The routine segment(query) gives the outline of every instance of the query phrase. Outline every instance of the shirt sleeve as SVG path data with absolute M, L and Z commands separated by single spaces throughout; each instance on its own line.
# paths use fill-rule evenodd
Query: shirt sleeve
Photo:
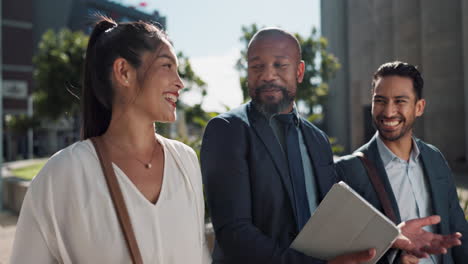
M 202 255 L 201 264 L 207 264 L 211 263 L 211 255 L 207 244 L 205 228 L 205 204 L 204 199 L 202 179 L 199 161 L 197 156 L 195 152 L 190 147 L 188 155 L 191 157 L 193 165 L 193 175 L 195 175 L 194 180 L 195 183 L 194 186 L 196 188 L 195 192 L 196 200 L 198 204 L 198 214 L 200 226 L 201 238 L 201 250 Z
M 20 215 L 17 226 L 11 259 L 10 258 L 10 263 L 14 264 L 31 263 L 45 264 L 46 263 L 58 263 L 50 251 L 48 246 L 47 239 L 40 227 L 34 209 L 31 189 L 29 189 L 24 199 Z

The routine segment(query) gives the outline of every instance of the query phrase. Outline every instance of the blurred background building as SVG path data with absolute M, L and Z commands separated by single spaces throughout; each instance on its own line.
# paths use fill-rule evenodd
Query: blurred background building
M 416 123 L 416 135 L 440 148 L 452 165 L 467 164 L 468 142 L 468 52 L 468 2 L 460 0 L 452 0 L 443 2 L 432 0 L 405 1 L 363 0 L 354 1 L 336 0 L 321 1 L 321 33 L 328 39 L 329 51 L 338 57 L 342 66 L 331 83 L 324 123 L 324 128 L 330 136 L 335 137 L 348 153 L 367 141 L 374 133 L 370 116 L 370 82 L 372 74 L 383 62 L 394 60 L 402 60 L 419 66 L 426 81 L 424 94 L 428 102 L 425 115 Z M 3 155 L 6 161 L 48 155 L 79 139 L 79 128 L 72 118 L 66 118 L 53 123 L 42 123 L 40 128 L 19 133 L 8 127 L 10 118 L 20 115 L 32 115 L 33 109 L 31 94 L 34 88 L 32 59 L 43 34 L 48 29 L 58 30 L 65 27 L 90 33 L 91 14 L 102 13 L 119 21 L 138 20 L 151 20 L 166 26 L 166 18 L 156 11 L 146 12 L 139 6 L 128 6 L 119 1 L 97 0 L 65 0 L 61 1 L 47 0 L 1 0 L 2 11 L 1 24 L 2 45 L 1 49 L 3 112 L 1 116 L 5 127 L 2 135 Z
M 468 135 L 468 2 L 461 0 L 440 1 L 434 0 L 405 1 L 367 0 L 352 1 L 336 0 L 321 0 L 321 34 L 329 40 L 329 51 L 337 56 L 342 66 L 331 83 L 327 107 L 326 128 L 329 135 L 338 138 L 339 143 L 343 145 L 348 154 L 370 139 L 374 133 L 370 112 L 371 106 L 371 78 L 377 67 L 387 61 L 401 60 L 418 66 L 423 75 L 425 82 L 423 95 L 427 101 L 425 115 L 416 122 L 415 131 L 416 136 L 440 148 L 451 165 L 459 170 L 467 170 Z
M 66 27 L 72 30 L 81 30 L 89 34 L 92 28 L 92 15 L 98 13 L 106 15 L 120 22 L 140 20 L 153 21 L 166 27 L 166 18 L 162 16 L 155 10 L 151 13 L 145 12 L 142 8 L 146 3 L 141 1 L 140 6 L 130 6 L 115 2 L 104 0 L 65 0 L 61 1 L 51 0 L 1 0 L 2 10 L 1 24 L 2 38 L 1 58 L 3 83 L 3 113 L 1 117 L 4 122 L 4 130 L 2 134 L 3 146 L 3 156 L 5 161 L 49 155 L 79 139 L 79 131 L 78 122 L 74 122 L 73 117 L 61 119 L 57 122 L 43 122 L 38 129 L 21 132 L 15 131 L 7 125 L 14 116 L 34 114 L 31 94 L 34 88 L 32 60 L 42 36 L 48 29 L 59 30 Z
M 33 31 L 34 17 L 32 5 L 34 0 L 24 0 L 20 1 L 10 0 L 1 0 L 2 8 L 1 22 L 2 42 L 2 47 L 0 60 L 2 65 L 2 93 L 3 113 L 1 117 L 4 125 L 4 129 L 2 134 L 3 148 L 3 156 L 5 160 L 10 160 L 19 156 L 28 157 L 32 157 L 32 131 L 20 133 L 15 133 L 5 125 L 14 116 L 23 114 L 28 115 L 32 115 L 32 100 L 30 96 L 33 88 L 33 68 L 32 64 L 33 48 Z

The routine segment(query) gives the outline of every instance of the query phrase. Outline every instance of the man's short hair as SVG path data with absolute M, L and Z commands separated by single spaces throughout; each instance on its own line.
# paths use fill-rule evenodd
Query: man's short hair
M 389 62 L 382 64 L 374 74 L 372 81 L 372 92 L 375 88 L 375 86 L 378 79 L 389 76 L 397 76 L 410 78 L 413 82 L 413 87 L 416 95 L 416 99 L 419 100 L 423 98 L 422 93 L 424 82 L 420 72 L 418 70 L 414 65 L 409 64 L 405 62 L 397 61 L 392 61 L 394 62 Z
M 274 27 L 266 27 L 256 32 L 253 36 L 248 44 L 248 52 L 251 46 L 255 41 L 264 37 L 273 36 L 283 36 L 290 40 L 294 42 L 298 52 L 298 59 L 300 62 L 301 58 L 301 46 L 297 38 L 292 34 L 280 28 Z

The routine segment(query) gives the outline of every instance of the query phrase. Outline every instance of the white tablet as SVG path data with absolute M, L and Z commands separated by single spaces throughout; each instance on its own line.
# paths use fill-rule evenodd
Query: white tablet
M 340 255 L 365 250 L 372 248 L 376 248 L 376 257 L 365 264 L 373 264 L 377 262 L 391 246 L 399 234 L 399 229 L 388 218 L 375 208 L 344 182 L 339 182 L 333 186 L 309 220 L 291 245 L 291 247 L 307 255 L 320 259 L 329 260 Z

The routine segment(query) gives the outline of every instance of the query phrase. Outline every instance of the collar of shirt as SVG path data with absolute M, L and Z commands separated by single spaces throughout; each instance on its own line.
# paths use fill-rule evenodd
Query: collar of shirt
M 376 139 L 379 153 L 385 168 L 393 161 L 397 161 L 403 163 L 408 163 L 397 156 L 387 147 L 380 137 L 377 131 L 376 134 Z M 410 156 L 409 164 L 411 165 L 413 164 L 417 164 L 420 153 L 420 151 L 414 138 L 413 136 L 412 141 L 412 148 Z
M 273 120 L 277 120 L 274 118 L 280 115 L 293 115 L 296 127 L 299 125 L 299 118 L 300 116 L 297 110 L 296 104 L 294 101 L 293 105 L 293 108 L 291 112 L 286 114 L 281 114 L 279 113 L 273 114 L 269 116 L 265 116 L 267 119 L 270 125 L 271 125 Z

